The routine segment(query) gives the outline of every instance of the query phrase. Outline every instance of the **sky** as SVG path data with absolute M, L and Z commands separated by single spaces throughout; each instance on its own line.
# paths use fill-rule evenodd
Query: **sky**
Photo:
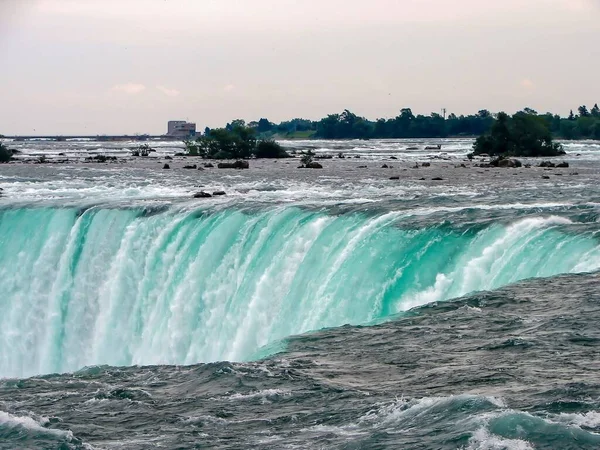
M 515 112 L 525 107 L 567 115 L 570 109 L 600 101 L 600 0 L 212 0 L 0 0 L 0 133 L 8 135 L 165 133 L 168 119 L 196 121 L 198 128 L 222 126 L 233 119 L 257 120 L 263 116 L 275 122 L 298 117 L 317 119 L 347 109 L 371 119 L 396 116 L 404 106 L 418 113 L 440 112 L 442 108 L 461 115 L 483 110 Z

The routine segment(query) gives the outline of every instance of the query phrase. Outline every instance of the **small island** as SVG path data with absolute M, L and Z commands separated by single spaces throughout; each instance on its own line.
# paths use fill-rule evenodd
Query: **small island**
M 474 150 L 473 154 L 478 155 L 486 154 L 491 156 L 506 157 L 516 156 L 527 157 L 545 157 L 560 156 L 566 154 L 561 144 L 553 142 L 552 134 L 545 120 L 538 115 L 522 110 L 511 117 L 503 112 L 499 113 L 490 130 L 477 138 L 474 144 Z
M 260 158 L 287 158 L 291 156 L 285 151 L 281 145 L 271 139 L 263 139 L 257 140 L 255 129 L 246 126 L 244 121 L 238 120 L 224 128 L 212 129 L 207 129 L 203 135 L 199 137 L 194 141 L 185 141 L 187 154 L 190 156 L 198 156 L 208 159 L 245 159 L 253 157 Z

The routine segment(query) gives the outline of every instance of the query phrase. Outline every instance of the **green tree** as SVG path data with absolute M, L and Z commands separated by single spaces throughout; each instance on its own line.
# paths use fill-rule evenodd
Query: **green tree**
M 582 117 L 588 117 L 590 114 L 586 106 L 584 105 L 583 105 L 578 108 L 579 116 Z
M 579 133 L 576 121 L 567 119 L 568 120 L 562 120 L 560 124 L 560 130 L 559 135 L 565 139 L 573 140 L 579 138 Z
M 273 124 L 267 119 L 265 118 L 261 118 L 258 122 L 257 131 L 260 133 L 264 133 L 269 131 L 273 128 Z
M 597 120 L 589 115 L 587 116 L 580 116 L 576 122 L 579 136 L 585 138 L 589 138 L 592 134 L 592 130 Z
M 225 128 L 230 131 L 231 131 L 237 128 L 242 128 L 246 127 L 246 124 L 244 120 L 242 119 L 236 119 L 229 123 L 227 124 Z
M 189 155 L 194 156 L 200 156 L 204 158 L 225 159 L 234 159 L 249 158 L 252 154 L 256 146 L 255 130 L 244 126 L 240 126 L 238 121 L 234 126 L 227 126 L 230 128 L 224 128 L 212 129 L 208 135 L 204 135 L 194 141 L 190 141 L 186 142 L 186 148 Z
M 591 130 L 591 138 L 596 140 L 600 140 L 600 121 L 596 121 Z
M 599 118 L 600 116 L 600 107 L 599 109 L 597 102 L 591 110 L 591 115 L 594 117 Z

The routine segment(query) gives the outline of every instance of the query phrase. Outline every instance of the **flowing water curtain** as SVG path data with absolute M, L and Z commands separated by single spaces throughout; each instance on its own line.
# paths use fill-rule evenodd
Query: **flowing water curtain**
M 363 324 L 382 320 L 419 305 L 460 296 L 476 290 L 492 289 L 526 278 L 590 271 L 600 267 L 600 247 L 587 227 L 576 233 L 570 220 L 557 217 L 527 217 L 506 225 L 475 226 L 460 231 L 446 225 L 409 229 L 400 228 L 405 216 L 397 211 L 378 215 L 352 214 L 333 215 L 291 207 L 280 207 L 251 212 L 235 209 L 212 211 L 171 210 L 152 214 L 136 209 L 92 209 L 38 208 L 0 210 L 0 310 L 0 376 L 19 376 L 76 370 L 88 365 L 179 364 L 251 358 L 261 347 L 301 332 L 346 324 Z

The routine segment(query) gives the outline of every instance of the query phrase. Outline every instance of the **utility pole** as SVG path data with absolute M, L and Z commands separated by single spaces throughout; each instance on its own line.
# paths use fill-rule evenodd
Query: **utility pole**
M 447 112 L 446 108 L 442 108 L 442 114 L 445 121 L 446 118 L 446 112 Z

